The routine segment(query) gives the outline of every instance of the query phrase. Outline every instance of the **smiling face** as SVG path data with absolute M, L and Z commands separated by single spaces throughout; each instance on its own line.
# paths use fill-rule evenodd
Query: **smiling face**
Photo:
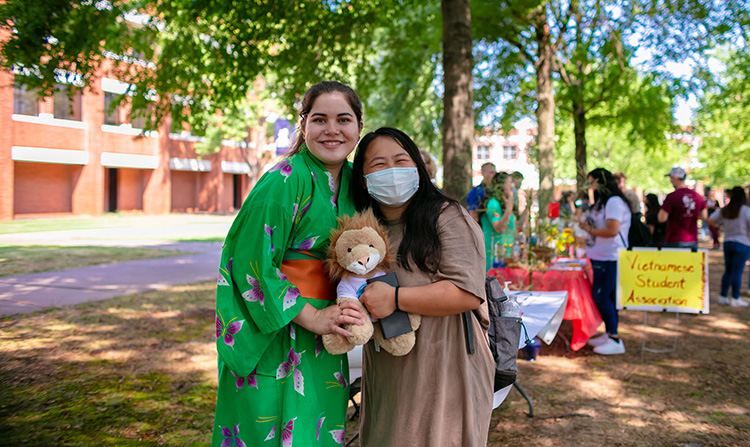
M 364 161 L 363 170 L 364 175 L 390 168 L 397 167 L 416 167 L 415 163 L 404 148 L 396 141 L 388 137 L 381 136 L 372 141 L 367 150 Z
M 354 150 L 363 124 L 357 121 L 356 116 L 345 95 L 338 92 L 333 92 L 320 95 L 315 101 L 309 113 L 302 119 L 301 126 L 307 146 L 313 156 L 319 160 L 336 176 L 346 158 Z

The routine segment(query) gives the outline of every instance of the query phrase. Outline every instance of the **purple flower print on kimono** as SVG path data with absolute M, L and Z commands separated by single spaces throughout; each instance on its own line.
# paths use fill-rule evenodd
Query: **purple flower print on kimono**
M 284 176 L 284 182 L 286 182 L 286 179 L 291 175 L 293 166 L 288 159 L 284 159 L 269 170 L 269 172 L 280 171 L 281 175 Z
M 326 175 L 328 179 L 328 183 L 330 190 L 333 194 L 333 195 L 330 200 L 334 209 L 337 205 L 337 197 L 335 189 L 335 183 L 334 178 L 330 172 L 325 172 Z
M 289 285 L 287 289 L 283 299 L 283 303 L 282 310 L 286 310 L 296 305 L 297 299 L 300 295 L 299 289 L 297 287 Z
M 288 354 L 288 360 L 281 363 L 277 369 L 276 379 L 279 380 L 292 376 L 294 381 L 294 389 L 300 394 L 304 396 L 304 379 L 301 372 L 297 367 L 301 364 L 301 355 L 305 352 L 295 353 L 293 348 L 291 348 Z
M 251 302 L 258 302 L 265 310 L 264 303 L 264 295 L 261 284 L 258 278 L 262 277 L 257 266 L 250 263 L 250 267 L 255 277 L 254 277 L 246 273 L 246 279 L 248 284 L 251 288 L 243 293 L 242 292 L 242 296 L 246 301 Z
M 333 430 L 329 431 L 334 441 L 335 442 L 343 446 L 344 445 L 345 437 L 345 433 L 343 429 L 339 429 L 337 430 Z
M 220 266 L 220 271 L 217 278 L 217 286 L 228 286 L 230 285 L 227 279 L 222 275 L 226 275 L 226 277 L 231 277 L 231 270 L 232 262 L 233 258 L 229 258 L 226 269 Z
M 311 203 L 310 197 L 309 197 L 300 203 L 294 203 L 293 208 L 292 218 L 292 222 L 293 226 L 297 225 L 301 219 L 301 218 L 305 216 L 310 207 Z M 299 208 L 303 205 L 301 212 L 299 212 Z M 298 199 L 299 201 L 299 196 Z
M 315 350 L 315 356 L 316 358 L 320 356 L 324 351 L 324 347 L 321 335 L 316 335 L 315 339 L 316 343 Z
M 337 371 L 333 373 L 336 382 L 330 381 L 326 382 L 329 386 L 326 388 L 340 387 L 346 389 L 348 384 L 347 383 L 345 376 L 342 372 Z M 341 362 L 341 369 L 343 372 L 343 359 Z
M 270 227 L 269 225 L 265 224 L 264 225 L 264 231 L 265 233 L 264 238 L 269 240 L 269 248 L 267 252 L 267 256 L 270 256 L 270 253 L 275 252 L 275 248 L 272 239 L 273 231 L 275 227 Z
M 230 370 L 231 374 L 236 378 L 236 391 L 239 391 L 244 385 L 246 380 L 248 387 L 254 388 L 258 389 L 258 382 L 256 377 L 257 373 L 257 366 L 247 377 L 247 378 L 239 376 Z
M 307 237 L 300 242 L 295 245 L 294 248 L 301 251 L 309 250 L 313 247 L 315 243 L 320 237 L 321 236 L 317 236 L 309 237 L 312 235 L 308 233 Z
M 296 304 L 297 299 L 300 295 L 299 289 L 290 284 L 285 288 L 285 292 L 283 304 L 283 310 L 286 310 Z M 284 274 L 277 268 L 276 271 L 279 280 L 283 281 L 287 281 L 288 277 Z M 293 325 L 292 327 L 291 337 L 294 338 Z
M 240 331 L 245 320 L 234 321 L 237 317 L 231 320 L 230 320 L 229 324 L 224 324 L 223 320 L 219 312 L 217 310 L 216 319 L 216 339 L 223 337 L 226 345 L 233 349 L 234 341 L 233 335 L 237 334 Z
M 225 277 L 220 272 L 217 277 L 217 286 L 229 286 L 229 283 Z
M 240 439 L 239 434 L 239 423 L 231 429 L 228 427 L 221 427 L 222 434 L 225 438 L 220 445 L 222 447 L 234 447 L 232 446 L 241 447 L 246 447 L 246 444 Z
M 267 441 L 275 438 L 276 432 L 276 426 L 274 425 L 271 430 L 267 436 L 264 440 L 265 441 Z
M 319 415 L 319 418 L 316 425 L 316 440 L 319 441 L 320 439 L 320 431 L 326 418 L 324 415 L 324 412 Z
M 294 421 L 296 417 L 292 419 L 283 427 L 281 436 L 282 442 L 282 447 L 291 447 L 293 440 L 293 435 Z
M 248 283 L 252 288 L 242 294 L 242 295 L 245 300 L 249 302 L 259 302 L 260 306 L 264 306 L 264 295 L 261 286 L 260 282 L 255 278 L 251 276 L 246 274 L 246 278 Z

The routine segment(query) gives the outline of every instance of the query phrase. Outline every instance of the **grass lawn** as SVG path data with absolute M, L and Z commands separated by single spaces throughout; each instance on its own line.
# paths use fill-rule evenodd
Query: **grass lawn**
M 79 446 L 205 446 L 209 444 L 216 390 L 216 364 L 213 327 L 215 281 L 203 284 L 147 293 L 58 309 L 0 318 L 0 445 Z
M 63 308 L 0 318 L 0 445 L 86 446 L 208 446 L 212 426 L 216 387 L 214 308 L 215 281 Z M 649 327 L 643 326 L 643 311 L 620 311 L 620 331 L 628 351 L 623 355 L 608 357 L 596 356 L 588 346 L 577 352 L 567 352 L 559 337 L 549 346 L 544 345 L 536 362 L 519 361 L 519 380 L 534 401 L 536 417 L 527 418 L 528 405 L 515 390 L 493 414 L 488 439 L 489 447 L 512 446 L 637 446 L 750 446 L 750 340 L 750 309 L 719 306 L 713 301 L 709 315 L 682 315 L 677 328 L 674 314 L 648 313 Z M 721 252 L 711 252 L 710 283 L 715 295 L 723 268 Z M 677 334 L 677 352 L 658 354 L 640 352 L 644 333 L 650 348 L 670 348 Z M 347 440 L 357 431 L 357 422 L 348 422 Z M 573 328 L 567 320 L 560 329 L 569 339 Z
M 130 214 L 108 213 L 103 216 L 95 217 L 68 217 L 33 219 L 22 219 L 6 222 L 0 222 L 0 234 L 24 233 L 50 231 L 113 228 L 126 228 L 156 226 L 174 226 L 206 224 L 229 222 L 233 221 L 233 216 L 200 214 L 172 214 L 164 216 L 148 216 L 137 214 Z
M 143 248 L 104 247 L 84 246 L 1 245 L 0 245 L 0 277 L 14 275 L 63 270 L 106 263 L 165 257 L 180 256 L 188 254 L 180 251 Z

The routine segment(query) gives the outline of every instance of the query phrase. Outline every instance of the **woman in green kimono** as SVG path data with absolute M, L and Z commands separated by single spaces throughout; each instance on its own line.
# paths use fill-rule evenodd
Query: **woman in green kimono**
M 513 213 L 514 204 L 513 200 L 512 179 L 510 174 L 500 171 L 493 178 L 491 184 L 486 193 L 483 206 L 479 207 L 485 211 L 480 214 L 480 224 L 484 233 L 486 260 L 486 270 L 491 269 L 493 260 L 505 258 L 507 246 L 512 248 L 514 241 L 516 226 L 515 217 Z
M 362 127 L 362 105 L 353 89 L 336 82 L 323 82 L 312 87 L 303 97 L 298 136 L 289 156 L 269 170 L 256 184 L 240 210 L 228 234 L 223 248 L 218 278 L 216 308 L 216 332 L 219 378 L 212 446 L 343 446 L 348 390 L 348 364 L 346 355 L 331 355 L 323 349 L 321 334 L 334 333 L 349 335 L 339 324 L 362 324 L 364 317 L 357 304 L 334 306 L 335 288 L 329 282 L 323 264 L 331 230 L 337 225 L 336 216 L 353 213 L 354 207 L 347 192 L 352 169 L 346 158 L 357 144 Z

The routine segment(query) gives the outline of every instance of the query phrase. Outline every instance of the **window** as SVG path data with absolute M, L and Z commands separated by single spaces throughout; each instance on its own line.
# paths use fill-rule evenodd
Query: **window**
M 145 129 L 146 119 L 144 116 L 131 116 L 131 124 L 133 128 L 141 129 Z
M 490 156 L 490 146 L 480 145 L 476 147 L 476 156 L 477 160 L 489 160 Z
M 105 92 L 104 97 L 104 112 L 105 116 L 104 119 L 104 123 L 110 125 L 120 125 L 120 105 L 114 106 L 114 102 L 117 100 L 119 95 L 115 94 L 116 93 Z
M 146 124 L 146 116 L 151 114 L 150 106 L 148 110 L 142 110 L 135 112 L 131 111 L 130 121 L 133 128 L 144 129 Z
M 58 119 L 81 121 L 82 117 L 81 109 L 82 97 L 80 89 L 76 89 L 71 92 L 70 86 L 58 84 L 53 96 L 54 113 L 54 117 Z
M 517 153 L 517 147 L 513 145 L 506 145 L 504 146 L 503 147 L 503 158 L 507 160 L 517 159 L 518 154 Z
M 16 82 L 14 85 L 14 108 L 13 113 L 24 115 L 37 116 L 39 111 L 38 105 L 39 99 L 38 94 L 36 89 L 30 89 L 26 86 Z

